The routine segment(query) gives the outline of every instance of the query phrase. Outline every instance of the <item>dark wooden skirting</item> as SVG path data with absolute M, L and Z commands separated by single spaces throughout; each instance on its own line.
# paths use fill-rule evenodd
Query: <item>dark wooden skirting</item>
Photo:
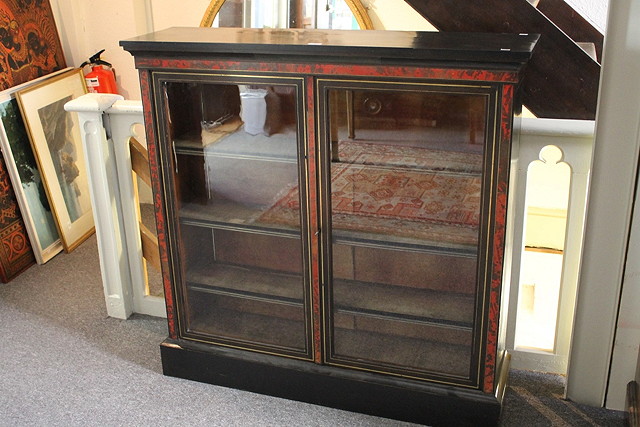
M 526 0 L 406 0 L 412 7 L 439 30 L 447 32 L 539 33 L 541 37 L 528 66 L 523 84 L 523 102 L 536 116 L 544 118 L 581 119 L 593 120 L 595 116 L 599 81 L 600 65 L 539 10 L 533 6 Z M 577 40 L 583 42 L 594 40 Z
M 495 396 L 478 391 L 424 383 L 381 375 L 375 379 L 371 374 L 274 356 L 268 356 L 242 351 L 168 339 L 161 346 L 163 373 L 167 375 L 289 399 L 388 418 L 434 426 L 497 426 L 501 406 Z
M 640 427 L 640 401 L 639 386 L 636 381 L 632 381 L 628 383 L 627 390 L 627 415 L 628 425 L 631 427 Z

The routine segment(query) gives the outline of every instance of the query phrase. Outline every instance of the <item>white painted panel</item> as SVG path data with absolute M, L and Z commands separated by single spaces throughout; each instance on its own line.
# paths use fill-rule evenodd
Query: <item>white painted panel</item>
M 611 377 L 609 371 L 618 310 L 636 177 L 639 147 L 638 130 L 640 107 L 640 38 L 640 2 L 633 0 L 619 0 L 610 4 L 609 17 L 601 82 L 591 186 L 576 314 L 573 346 L 570 358 L 567 389 L 568 397 L 578 402 L 599 406 L 604 405 L 608 383 L 612 390 L 626 383 L 625 378 L 632 379 L 635 372 L 628 373 L 622 366 L 619 374 L 616 366 L 611 366 Z M 615 399 L 607 399 L 607 407 L 620 409 L 625 404 Z M 639 286 L 638 282 L 624 286 Z

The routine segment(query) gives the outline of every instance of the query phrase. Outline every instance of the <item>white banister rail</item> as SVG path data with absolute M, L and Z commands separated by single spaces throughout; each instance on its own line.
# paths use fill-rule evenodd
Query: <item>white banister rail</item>
M 520 142 L 512 163 L 512 178 L 509 231 L 507 254 L 512 256 L 507 272 L 511 283 L 508 291 L 507 312 L 504 342 L 512 354 L 513 366 L 526 367 L 537 364 L 538 368 L 561 373 L 566 368 L 583 236 L 584 219 L 593 141 L 594 123 L 586 121 L 522 119 Z M 78 112 L 81 125 L 90 179 L 103 281 L 108 314 L 113 317 L 126 318 L 134 312 L 156 316 L 166 316 L 163 298 L 148 295 L 139 222 L 140 214 L 132 168 L 129 141 L 137 136 L 133 126 L 143 123 L 142 107 L 139 101 L 125 101 L 117 95 L 88 94 L 66 104 L 66 110 Z M 556 161 L 567 163 L 571 167 L 570 192 L 563 252 L 563 267 L 557 335 L 559 344 L 552 353 L 524 351 L 515 348 L 514 342 L 520 271 L 520 261 L 524 248 L 525 206 L 528 164 L 541 158 L 541 153 L 547 145 L 560 148 L 561 158 Z
M 507 310 L 506 333 L 506 347 L 511 352 L 512 368 L 543 370 L 549 372 L 566 373 L 570 344 L 583 239 L 588 188 L 594 137 L 594 121 L 522 118 L 518 155 L 512 159 L 512 197 L 509 216 L 512 241 L 508 250 L 511 256 L 510 281 Z M 564 241 L 557 324 L 555 348 L 551 351 L 538 351 L 531 349 L 517 349 L 515 343 L 516 316 L 518 307 L 522 253 L 526 245 L 525 237 L 527 214 L 526 199 L 527 191 L 537 191 L 527 185 L 527 174 L 531 163 L 535 161 L 565 163 L 570 167 L 569 188 L 569 196 L 567 206 L 565 235 L 559 238 Z M 548 146 L 557 147 L 560 153 L 560 158 L 548 159 L 544 157 L 544 151 Z

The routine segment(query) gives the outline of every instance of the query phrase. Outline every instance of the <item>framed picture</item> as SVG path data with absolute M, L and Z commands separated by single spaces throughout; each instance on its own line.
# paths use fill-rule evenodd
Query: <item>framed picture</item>
M 57 228 L 55 219 L 47 198 L 44 185 L 19 108 L 15 93 L 63 72 L 59 71 L 48 76 L 42 77 L 0 92 L 0 145 L 18 205 L 20 209 L 28 237 L 37 262 L 43 264 L 52 258 L 62 250 L 63 246 Z
M 76 115 L 64 111 L 64 104 L 86 93 L 84 78 L 81 69 L 74 69 L 17 92 L 17 98 L 50 204 L 65 251 L 70 252 L 94 232 L 94 224 L 88 180 L 80 131 Z
M 0 0 L 0 55 L 0 90 L 4 90 L 66 67 L 63 52 L 49 0 L 26 1 L 22 0 Z

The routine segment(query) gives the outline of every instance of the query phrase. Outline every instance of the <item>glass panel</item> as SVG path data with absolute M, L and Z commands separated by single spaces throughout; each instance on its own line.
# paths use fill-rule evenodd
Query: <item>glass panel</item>
M 174 174 L 181 253 L 185 267 L 182 293 L 185 307 L 181 315 L 186 334 L 223 343 L 286 352 L 309 352 L 305 306 L 305 287 L 301 233 L 298 151 L 298 126 L 296 112 L 298 85 L 286 85 L 177 83 L 173 82 L 164 85 L 168 108 L 175 166 Z M 298 205 L 296 213 L 285 217 L 273 215 L 283 201 Z
M 330 168 L 326 183 L 330 188 L 330 220 L 332 228 L 331 337 L 330 359 L 371 369 L 423 376 L 430 374 L 470 378 L 473 362 L 473 333 L 477 287 L 476 273 L 487 99 L 486 95 L 418 91 L 408 90 L 329 90 Z

